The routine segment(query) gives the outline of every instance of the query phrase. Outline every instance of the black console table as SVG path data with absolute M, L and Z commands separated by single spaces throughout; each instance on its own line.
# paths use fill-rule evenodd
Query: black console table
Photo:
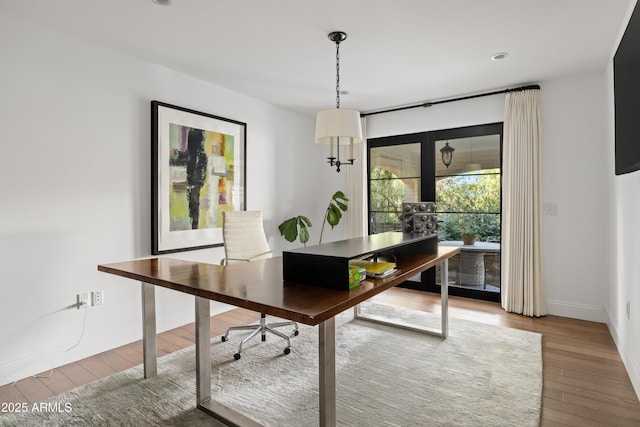
M 283 275 L 285 280 L 344 290 L 349 290 L 349 260 L 372 258 L 376 260 L 382 258 L 395 262 L 404 256 L 422 254 L 436 254 L 438 250 L 437 235 L 433 234 L 429 235 L 399 232 L 387 232 L 362 237 L 349 239 L 283 252 Z

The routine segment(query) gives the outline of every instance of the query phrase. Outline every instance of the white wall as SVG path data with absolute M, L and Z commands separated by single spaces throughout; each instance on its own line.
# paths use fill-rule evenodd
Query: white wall
M 453 128 L 497 122 L 502 122 L 504 118 L 504 95 L 482 97 L 469 100 L 442 104 L 426 108 L 417 108 L 396 112 L 373 115 L 367 117 L 367 137 L 371 138 Z
M 602 262 L 605 253 L 606 195 L 606 169 L 602 161 L 607 152 L 604 143 L 606 120 L 603 70 L 540 83 L 543 113 L 543 201 L 558 203 L 558 216 L 543 216 L 543 240 L 544 280 L 547 293 L 549 313 L 559 315 L 601 322 L 605 321 L 606 288 L 605 281 L 607 265 Z M 376 137 L 504 121 L 504 94 L 475 99 L 439 105 L 426 109 L 422 108 L 368 117 L 368 137 Z
M 0 385 L 50 368 L 55 359 L 57 366 L 141 338 L 140 287 L 136 282 L 97 272 L 97 264 L 150 256 L 150 101 L 154 99 L 247 123 L 247 209 L 262 209 L 270 245 L 277 251 L 291 246 L 278 235 L 277 224 L 293 214 L 306 213 L 319 223 L 326 202 L 342 181 L 322 162 L 322 147 L 313 144 L 313 118 L 296 114 L 266 103 L 0 12 L 0 141 L 2 165 L 0 172 L 1 205 L 0 223 Z M 164 330 L 193 321 L 193 298 L 167 290 L 157 291 L 158 330 Z M 61 355 L 80 338 L 85 310 L 69 309 L 79 292 L 104 289 L 106 304 L 86 310 L 86 331 L 79 346 Z M 219 248 L 175 254 L 171 256 L 217 263 L 224 252 Z M 213 312 L 225 309 L 214 303 Z
M 640 216 L 640 171 L 615 177 L 615 139 L 613 77 L 613 68 L 610 64 L 607 70 L 606 82 L 608 125 L 606 139 L 607 159 L 608 226 L 607 230 L 608 242 L 607 261 L 610 267 L 606 280 L 609 285 L 608 304 L 608 326 L 617 345 L 637 394 L 640 396 L 640 324 L 640 252 L 640 224 L 638 220 Z M 627 304 L 629 304 L 630 312 L 627 317 Z
M 605 142 L 607 118 L 604 70 L 545 82 L 541 85 L 544 135 L 543 148 L 543 200 L 548 203 L 558 203 L 558 216 L 543 216 L 544 277 L 546 286 L 549 312 L 553 314 L 601 322 L 606 322 L 605 308 L 607 301 L 606 273 L 609 267 L 606 261 L 607 188 L 606 147 Z

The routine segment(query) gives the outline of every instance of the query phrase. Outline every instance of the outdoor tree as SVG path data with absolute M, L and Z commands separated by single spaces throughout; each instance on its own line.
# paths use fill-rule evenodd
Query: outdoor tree
M 382 225 L 385 229 L 390 228 L 399 228 L 401 224 L 400 214 L 403 201 L 405 201 L 405 185 L 403 181 L 389 171 L 379 168 L 374 168 L 371 172 L 370 176 L 371 180 L 370 186 L 371 190 L 371 209 L 374 213 L 373 223 L 377 225 Z
M 480 240 L 500 240 L 500 169 L 487 169 L 480 173 L 455 175 L 438 179 L 436 183 L 436 200 L 439 226 L 438 235 L 441 240 L 460 240 L 461 234 L 477 234 Z M 401 215 L 403 202 L 407 201 L 407 186 L 410 181 L 406 182 L 389 171 L 375 167 L 370 174 L 370 189 L 372 220 L 376 232 L 400 228 L 402 222 Z
M 440 225 L 438 232 L 441 240 L 459 240 L 461 234 L 476 234 L 482 240 L 500 240 L 500 177 L 498 169 L 483 170 L 483 174 L 469 174 L 446 177 L 436 181 L 436 201 Z

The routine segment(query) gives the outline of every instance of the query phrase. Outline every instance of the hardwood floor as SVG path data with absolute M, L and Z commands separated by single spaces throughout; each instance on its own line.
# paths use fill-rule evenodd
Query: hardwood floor
M 640 404 L 606 325 L 597 323 L 553 316 L 536 319 L 503 312 L 499 304 L 450 296 L 449 313 L 451 317 L 542 333 L 544 385 L 541 426 L 579 425 L 584 426 L 640 426 Z M 33 403 L 142 363 L 142 345 L 139 341 L 54 369 L 51 373 L 47 372 L 0 387 L 0 402 L 18 402 Z M 406 289 L 394 288 L 376 297 L 378 301 L 436 313 L 440 311 L 439 296 Z M 194 323 L 158 334 L 158 355 L 164 355 L 194 344 Z M 242 309 L 236 309 L 211 318 L 212 337 L 223 334 L 227 327 L 257 321 L 259 314 Z

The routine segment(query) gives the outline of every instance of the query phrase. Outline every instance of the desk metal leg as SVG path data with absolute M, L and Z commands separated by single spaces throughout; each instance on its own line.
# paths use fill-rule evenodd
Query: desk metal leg
M 207 298 L 195 297 L 195 318 L 196 362 L 196 377 L 197 399 L 198 404 L 211 398 L 211 370 L 210 337 L 210 302 Z
M 362 314 L 360 304 L 354 306 L 354 319 L 363 320 L 385 325 L 409 330 L 426 334 L 438 336 L 445 338 L 448 336 L 448 259 L 445 259 L 441 264 L 441 326 L 439 330 L 415 325 L 400 321 L 392 321 L 384 317 L 367 314 Z
M 336 378 L 335 355 L 335 318 L 333 317 L 319 324 L 319 411 L 320 427 L 336 427 Z
M 441 336 L 445 338 L 448 336 L 448 258 L 441 262 L 441 317 Z
M 195 297 L 196 361 L 196 381 L 197 407 L 221 422 L 228 426 L 258 427 L 262 425 L 221 403 L 211 399 L 211 362 L 210 329 L 210 300 L 205 298 Z
M 143 330 L 143 344 L 144 378 L 150 378 L 157 375 L 157 347 L 156 324 L 155 301 L 155 286 L 149 283 L 141 282 L 142 296 Z

